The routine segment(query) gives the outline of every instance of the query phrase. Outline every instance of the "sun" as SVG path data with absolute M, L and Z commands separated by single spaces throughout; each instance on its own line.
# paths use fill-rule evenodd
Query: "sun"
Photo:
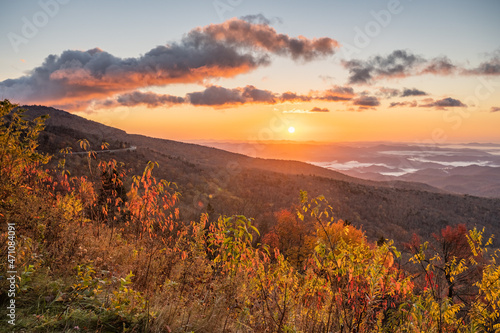
M 295 132 L 295 128 L 292 126 L 288 128 L 288 132 L 290 133 L 294 133 Z

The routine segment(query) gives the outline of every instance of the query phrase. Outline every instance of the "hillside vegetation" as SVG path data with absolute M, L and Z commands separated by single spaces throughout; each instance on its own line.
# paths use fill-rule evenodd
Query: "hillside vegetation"
M 125 142 L 96 143 L 91 139 L 81 139 L 56 156 L 49 156 L 39 150 L 39 141 L 54 144 L 49 132 L 42 137 L 44 119 L 23 117 L 22 111 L 6 100 L 0 102 L 0 200 L 2 273 L 0 303 L 9 316 L 0 331 L 53 332 L 440 332 L 500 332 L 500 270 L 497 251 L 479 224 L 482 217 L 490 217 L 492 226 L 494 214 L 457 206 L 456 212 L 477 219 L 478 228 L 468 228 L 449 217 L 448 227 L 435 229 L 428 237 L 416 234 L 397 248 L 384 236 L 372 241 L 356 224 L 338 217 L 350 214 L 349 202 L 372 195 L 399 195 L 424 201 L 433 198 L 447 205 L 465 201 L 460 197 L 389 185 L 374 186 L 318 176 L 264 172 L 256 165 L 231 174 L 222 187 L 222 178 L 209 178 L 207 188 L 185 185 L 200 210 L 185 212 L 192 204 L 182 205 L 184 198 L 181 187 L 155 176 L 161 169 L 154 160 L 146 160 L 140 173 L 138 158 L 146 156 L 146 149 L 136 143 L 138 152 L 125 152 L 130 165 L 98 151 L 121 147 Z M 205 177 L 212 155 L 196 164 L 167 150 L 151 152 L 184 166 L 186 174 L 175 168 L 167 179 L 177 181 L 176 177 Z M 259 197 L 271 204 L 258 213 L 256 220 L 242 214 L 219 215 L 209 199 L 222 210 L 226 203 L 241 202 L 244 211 L 245 199 Z M 286 200 L 277 205 L 269 187 L 251 188 L 259 177 L 258 186 L 288 186 L 297 199 L 292 207 Z M 444 214 L 437 210 L 430 212 L 423 210 L 400 220 L 397 225 L 411 228 L 429 216 Z M 355 206 L 384 213 L 393 204 L 377 205 L 368 199 Z M 327 189 L 349 198 L 329 203 L 330 194 L 320 195 L 311 193 Z M 497 202 L 471 198 L 476 205 L 495 207 Z M 85 151 L 85 155 L 70 155 L 74 149 Z M 273 223 L 258 222 L 267 215 Z M 329 186 L 308 190 L 326 182 Z M 236 194 L 249 191 L 241 200 Z M 363 224 L 366 215 L 354 221 Z M 18 271 L 11 280 L 9 271 Z M 261 225 L 267 228 L 265 233 L 258 230 Z M 14 313 L 7 308 L 15 303 Z
M 136 151 L 116 151 L 110 154 L 97 154 L 100 160 L 121 162 L 129 176 L 140 176 L 149 161 L 156 161 L 160 166 L 154 170 L 156 177 L 175 182 L 182 197 L 178 204 L 181 219 L 185 221 L 198 220 L 202 214 L 209 213 L 214 218 L 220 215 L 243 215 L 252 217 L 263 236 L 276 224 L 276 213 L 297 204 L 299 191 L 307 191 L 311 197 L 323 195 L 334 209 L 337 218 L 347 221 L 357 228 L 362 228 L 369 240 L 375 241 L 382 237 L 393 239 L 398 247 L 410 241 L 414 232 L 425 239 L 449 225 L 465 224 L 467 228 L 484 227 L 488 233 L 500 234 L 500 199 L 490 199 L 464 195 L 453 195 L 424 184 L 404 182 L 379 182 L 363 180 L 305 163 L 294 161 L 253 158 L 243 155 L 198 145 L 128 134 L 123 131 L 78 117 L 63 111 L 41 106 L 28 106 L 26 114 L 33 118 L 48 114 L 45 130 L 40 133 L 39 150 L 54 156 L 49 165 L 53 169 L 64 155 L 60 153 L 61 149 L 72 147 L 72 152 L 83 151 L 77 141 L 87 140 L 92 150 L 100 151 L 102 142 L 107 142 L 110 149 L 136 146 Z M 87 155 L 66 155 L 65 168 L 74 176 L 91 177 Z M 126 178 L 125 189 L 131 186 Z M 499 246 L 495 238 L 494 245 Z

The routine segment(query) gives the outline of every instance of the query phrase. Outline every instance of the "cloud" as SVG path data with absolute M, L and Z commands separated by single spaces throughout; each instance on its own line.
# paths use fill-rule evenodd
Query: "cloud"
M 237 88 L 229 89 L 218 86 L 211 86 L 201 92 L 188 93 L 185 98 L 193 105 L 221 106 L 228 105 L 255 103 L 275 104 L 279 102 L 290 102 L 294 103 L 301 102 L 309 102 L 314 100 L 336 102 L 348 101 L 353 99 L 356 95 L 351 87 L 346 87 L 336 86 L 323 91 L 312 91 L 306 95 L 288 91 L 281 94 L 266 90 L 261 90 L 250 85 L 243 88 Z
M 254 103 L 258 103 L 275 104 L 277 101 L 276 95 L 270 91 L 258 89 L 250 85 L 245 87 L 230 89 L 218 86 L 209 86 L 204 91 L 189 93 L 186 96 L 187 100 L 193 105 L 198 106 L 219 106 Z
M 135 91 L 122 94 L 116 94 L 111 97 L 103 99 L 95 99 L 87 101 L 77 101 L 73 103 L 83 110 L 87 109 L 91 110 L 124 106 L 132 107 L 141 105 L 149 107 L 170 106 L 177 104 L 190 104 L 196 106 L 211 106 L 215 108 L 257 103 L 270 105 L 287 102 L 298 103 L 316 101 L 343 102 L 348 101 L 356 96 L 352 88 L 336 86 L 330 89 L 322 91 L 312 91 L 306 95 L 288 91 L 281 94 L 267 90 L 259 89 L 252 85 L 248 85 L 244 87 L 228 88 L 211 84 L 201 91 L 188 93 L 183 97 L 147 92 Z M 316 107 L 309 111 L 314 112 L 329 112 L 329 109 L 321 109 Z M 57 106 L 64 108 L 69 106 L 62 104 Z
M 232 19 L 222 23 L 193 29 L 178 42 L 156 47 L 137 58 L 120 58 L 97 48 L 86 51 L 68 50 L 59 55 L 49 55 L 41 66 L 34 68 L 28 75 L 15 79 L 10 79 L 0 82 L 0 95 L 25 103 L 76 104 L 95 99 L 103 99 L 121 93 L 129 93 L 135 90 L 152 86 L 162 86 L 175 83 L 202 83 L 209 78 L 230 78 L 269 64 L 272 55 L 285 56 L 297 61 L 310 61 L 333 54 L 338 46 L 338 42 L 330 38 L 309 39 L 301 36 L 296 38 L 278 33 L 261 18 L 254 17 L 254 23 L 239 19 Z
M 416 101 L 408 102 L 410 101 L 407 101 L 403 102 L 394 102 L 390 103 L 389 107 L 391 108 L 394 107 L 415 107 L 417 106 L 417 102 Z
M 270 25 L 274 23 L 283 23 L 281 18 L 277 17 L 273 17 L 272 19 L 267 18 L 262 14 L 260 13 L 258 14 L 242 16 L 241 15 L 240 19 L 254 24 L 259 24 Z
M 491 107 L 490 113 L 491 112 L 500 112 L 500 107 Z
M 270 19 L 266 18 L 263 14 L 260 13 L 260 14 L 249 15 L 243 16 L 240 17 L 241 20 L 254 24 L 258 24 L 269 25 L 272 23 Z
M 244 47 L 267 52 L 275 54 L 288 56 L 295 60 L 302 60 L 307 61 L 326 56 L 335 54 L 335 49 L 339 47 L 339 43 L 335 40 L 326 37 L 322 38 L 308 39 L 302 36 L 296 38 L 292 38 L 285 34 L 278 34 L 275 29 L 266 24 L 261 23 L 256 24 L 240 19 L 232 19 L 220 24 L 214 24 L 194 30 L 189 34 L 198 35 L 201 40 L 207 38 L 211 41 L 222 41 L 225 45 L 229 45 L 235 47 Z
M 429 103 L 418 105 L 421 107 L 435 107 L 439 109 L 443 109 L 447 107 L 466 107 L 466 105 L 464 104 L 459 100 L 448 97 L 440 100 L 435 101 L 431 99 L 426 100 Z
M 375 94 L 378 96 L 382 96 L 386 98 L 392 98 L 400 95 L 401 94 L 400 90 L 391 88 L 387 88 L 383 87 L 379 89 L 379 91 Z
M 446 57 L 441 57 L 439 58 L 435 58 L 431 60 L 427 61 L 424 68 L 419 72 L 415 74 L 419 75 L 423 74 L 446 75 L 450 75 L 456 72 L 457 66 L 451 63 L 450 59 Z
M 176 96 L 162 94 L 158 94 L 150 92 L 145 92 L 136 91 L 120 95 L 113 98 L 109 98 L 105 100 L 101 100 L 94 103 L 93 108 L 110 108 L 120 106 L 124 106 L 131 107 L 135 106 L 142 105 L 152 108 L 162 106 L 170 106 L 176 104 L 182 104 L 186 102 L 185 98 Z
M 277 102 L 276 98 L 275 93 L 272 92 L 268 90 L 264 90 L 258 89 L 251 85 L 247 85 L 243 90 L 243 96 L 245 99 L 255 103 L 262 103 L 273 104 Z
M 375 79 L 391 77 L 403 77 L 409 75 L 414 67 L 425 60 L 419 56 L 415 55 L 404 50 L 395 50 L 386 57 L 378 56 L 373 57 L 366 61 L 356 60 L 344 61 L 343 66 L 350 72 L 349 81 L 350 84 L 363 84 L 370 83 Z
M 500 73 L 500 50 L 497 50 L 490 55 L 490 59 L 486 61 L 481 63 L 478 67 L 471 69 L 464 70 L 464 74 L 475 75 L 499 75 Z
M 414 89 L 404 88 L 401 92 L 401 90 L 391 88 L 387 88 L 383 87 L 385 88 L 380 88 L 378 92 L 375 94 L 378 96 L 383 96 L 386 98 L 401 97 L 418 96 L 422 96 L 427 95 L 427 93 L 423 91 L 413 88 Z
M 230 89 L 218 86 L 211 86 L 200 92 L 187 93 L 186 98 L 192 105 L 201 106 L 218 106 L 242 104 L 256 103 L 275 104 L 279 102 L 309 102 L 315 100 L 339 102 L 351 100 L 356 95 L 351 87 L 336 87 L 323 91 L 313 91 L 306 95 L 288 91 L 281 94 L 275 93 L 268 90 L 261 90 L 250 85 L 243 88 L 236 88 Z
M 451 75 L 455 74 L 468 75 L 500 75 L 500 50 L 493 52 L 488 59 L 480 64 L 475 68 L 465 68 L 452 63 L 450 59 L 444 56 L 428 59 L 404 50 L 396 50 L 386 56 L 376 56 L 372 57 L 367 60 L 360 60 L 356 59 L 348 61 L 343 61 L 342 64 L 349 72 L 349 84 L 368 84 L 380 79 L 387 79 L 429 74 L 438 75 Z
M 332 88 L 321 92 L 314 92 L 316 95 L 315 99 L 321 100 L 338 102 L 339 101 L 348 101 L 355 97 L 355 95 L 354 91 L 352 87 L 340 86 L 336 86 Z
M 330 110 L 326 108 L 323 108 L 315 107 L 311 109 L 310 112 L 330 112 Z
M 327 82 L 331 82 L 335 79 L 334 78 L 333 76 L 325 75 L 319 75 L 318 77 L 323 81 L 329 83 Z
M 65 51 L 59 56 L 52 55 L 46 58 L 45 63 L 31 71 L 29 75 L 17 79 L 0 82 L 0 93 L 10 96 L 15 100 L 57 103 L 65 103 L 85 99 L 103 98 L 121 92 L 125 92 L 154 85 L 164 85 L 178 82 L 183 83 L 200 82 L 207 78 L 216 77 L 230 77 L 246 72 L 268 62 L 264 56 L 255 56 L 247 54 L 240 54 L 234 50 L 221 44 L 205 45 L 197 44 L 194 40 L 188 39 L 179 44 L 175 44 L 168 46 L 158 46 L 139 58 L 121 59 L 99 49 L 84 51 Z
M 323 101 L 336 102 L 348 101 L 355 97 L 356 95 L 352 87 L 340 86 L 335 86 L 329 89 L 320 91 L 312 91 L 306 95 L 297 94 L 289 91 L 281 94 L 279 98 L 281 102 L 306 102 L 314 100 L 319 100 Z
M 379 106 L 380 104 L 379 100 L 374 96 L 362 96 L 358 98 L 353 100 L 353 104 L 358 106 L 365 107 L 372 107 Z
M 312 96 L 308 95 L 302 95 L 292 92 L 289 91 L 284 93 L 279 97 L 281 102 L 305 102 L 310 101 L 314 98 Z
M 330 110 L 326 108 L 313 107 L 313 108 L 309 110 L 295 109 L 287 110 L 283 111 L 283 113 L 288 114 L 306 114 L 323 113 L 330 112 Z
M 422 96 L 427 95 L 427 93 L 423 91 L 419 90 L 415 88 L 412 89 L 404 88 L 400 96 L 402 97 L 415 96 Z
M 372 79 L 372 73 L 374 70 L 373 66 L 367 63 L 366 64 L 359 60 L 352 60 L 348 61 L 343 61 L 342 64 L 346 69 L 348 69 L 350 74 L 349 81 L 350 84 L 369 83 Z

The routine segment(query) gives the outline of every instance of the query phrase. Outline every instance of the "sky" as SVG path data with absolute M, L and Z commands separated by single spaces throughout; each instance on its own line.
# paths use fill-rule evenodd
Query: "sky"
M 181 141 L 246 141 L 287 140 L 329 142 L 378 141 L 418 142 L 439 144 L 462 142 L 500 142 L 500 19 L 500 0 L 475 1 L 453 0 L 436 1 L 418 0 L 292 1 L 228 0 L 142 1 L 50 0 L 28 1 L 0 0 L 0 98 L 23 105 L 43 105 L 55 107 L 133 133 Z

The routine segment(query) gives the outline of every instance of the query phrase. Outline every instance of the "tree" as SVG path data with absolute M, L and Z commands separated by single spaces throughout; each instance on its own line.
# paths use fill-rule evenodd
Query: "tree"
M 472 284 L 480 278 L 485 259 L 479 254 L 474 254 L 469 243 L 467 228 L 462 224 L 454 226 L 448 226 L 444 228 L 437 234 L 433 234 L 430 242 L 422 243 L 419 237 L 414 235 L 411 242 L 404 245 L 414 255 L 420 254 L 420 272 L 424 274 L 424 281 L 421 281 L 422 285 L 431 286 L 435 289 L 435 297 L 441 299 L 448 298 L 454 303 L 462 303 L 467 307 L 477 294 L 477 288 Z M 463 267 L 460 273 L 456 273 L 456 267 Z
M 414 255 L 409 261 L 415 264 L 416 272 L 414 279 L 418 287 L 417 298 L 413 301 L 418 305 L 415 309 L 424 308 L 427 314 L 420 313 L 421 322 L 436 326 L 438 332 L 444 332 L 450 330 L 456 330 L 470 322 L 470 314 L 478 299 L 480 288 L 478 282 L 483 278 L 483 270 L 488 261 L 485 256 L 486 250 L 475 250 L 482 247 L 482 232 L 479 237 L 475 231 L 468 231 L 463 224 L 455 226 L 448 226 L 442 229 L 439 234 L 433 234 L 431 241 L 422 242 L 418 236 L 414 235 L 412 241 L 404 246 Z M 490 239 L 486 245 L 492 244 Z
M 393 330 L 393 319 L 401 315 L 401 310 L 412 292 L 413 286 L 408 276 L 392 265 L 393 256 L 400 257 L 391 240 L 380 246 L 368 242 L 362 231 L 335 218 L 332 208 L 323 196 L 309 199 L 306 192 L 301 192 L 301 205 L 298 218 L 303 219 L 309 216 L 316 221 L 317 230 L 314 250 L 307 262 L 304 277 L 304 284 L 301 289 L 302 296 L 309 308 L 316 308 L 315 323 L 308 323 L 305 329 L 312 325 L 321 327 L 321 331 L 350 332 L 367 332 Z
M 107 162 L 103 161 L 99 162 L 100 178 L 100 185 L 99 194 L 97 199 L 98 213 L 109 223 L 119 220 L 124 211 L 125 203 L 127 200 L 127 192 L 124 185 L 124 179 L 126 175 L 123 167 L 123 163 L 118 163 L 115 159 Z
M 300 270 L 304 260 L 308 254 L 305 245 L 306 237 L 309 232 L 306 223 L 302 220 L 298 220 L 296 215 L 289 210 L 283 209 L 276 213 L 275 212 L 276 223 L 269 233 L 263 238 L 263 243 L 278 249 L 285 257 L 289 262 L 293 263 L 296 268 Z
M 9 100 L 0 101 L 0 183 L 2 188 L 1 199 L 3 199 L 22 185 L 27 185 L 38 180 L 45 176 L 36 168 L 41 164 L 48 162 L 49 156 L 37 153 L 38 141 L 38 135 L 43 129 L 46 116 L 39 117 L 29 121 L 24 114 L 25 110 L 18 108 L 18 105 L 10 103 Z

